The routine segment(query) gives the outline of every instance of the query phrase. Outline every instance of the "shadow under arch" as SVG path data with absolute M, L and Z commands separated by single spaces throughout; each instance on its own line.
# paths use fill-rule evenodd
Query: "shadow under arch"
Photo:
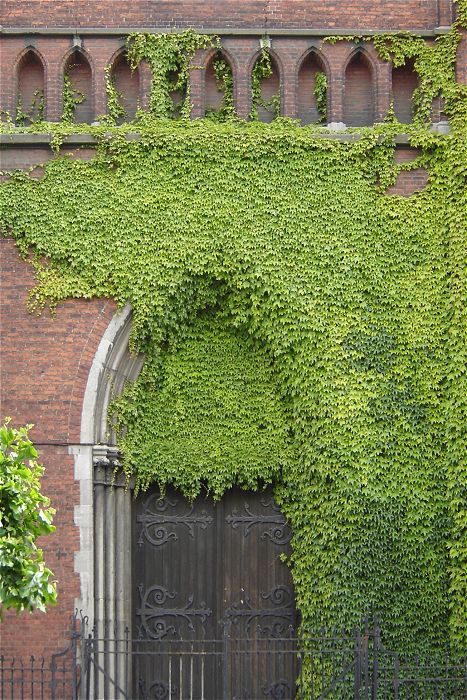
M 297 115 L 302 124 L 323 123 L 326 121 L 329 110 L 329 88 L 327 92 L 326 118 L 318 110 L 316 98 L 314 93 L 316 82 L 316 77 L 319 72 L 325 75 L 328 88 L 330 83 L 330 67 L 327 59 L 321 51 L 316 47 L 312 46 L 304 52 L 297 63 L 296 77 L 297 95 Z
M 47 74 L 46 63 L 41 53 L 33 46 L 29 45 L 18 55 L 15 61 L 13 72 L 15 79 L 15 105 L 21 108 L 24 113 L 31 112 L 29 121 L 38 118 L 44 118 L 46 114 L 40 114 L 41 110 L 39 104 L 41 94 L 43 101 L 42 111 L 46 112 L 46 100 Z
M 357 47 L 349 55 L 343 69 L 344 81 L 344 94 L 343 98 L 344 116 L 344 123 L 348 126 L 368 126 L 374 124 L 376 91 L 376 68 L 371 57 L 364 47 Z
M 204 102 L 203 111 L 206 116 L 213 115 L 217 113 L 222 114 L 223 106 L 229 106 L 229 98 L 226 99 L 224 92 L 219 87 L 218 78 L 214 69 L 214 62 L 219 59 L 224 61 L 227 65 L 230 71 L 232 84 L 231 89 L 232 93 L 230 97 L 234 112 L 235 110 L 236 78 L 237 78 L 237 63 L 229 52 L 223 47 L 219 49 L 213 49 L 207 53 L 203 66 L 204 68 L 204 92 L 203 90 Z
M 73 121 L 77 123 L 92 123 L 94 115 L 94 68 L 91 56 L 82 48 L 78 46 L 73 46 L 67 52 L 62 59 L 61 70 L 63 77 L 68 76 L 71 82 L 73 88 L 78 94 L 83 96 L 82 100 L 76 104 L 74 110 Z
M 113 82 L 116 89 L 121 97 L 120 102 L 129 120 L 134 118 L 139 105 L 141 101 L 141 79 L 139 67 L 132 69 L 128 62 L 127 51 L 124 46 L 115 51 L 108 63 L 109 76 Z M 126 117 L 122 117 L 117 120 L 117 123 L 121 123 L 126 120 Z
M 268 123 L 272 121 L 276 115 L 274 105 L 268 106 L 264 105 L 270 103 L 277 95 L 278 101 L 278 107 L 277 112 L 279 116 L 282 112 L 283 108 L 283 79 L 284 71 L 281 59 L 277 52 L 268 47 L 267 51 L 269 55 L 272 72 L 270 76 L 262 79 L 260 85 L 260 103 L 255 105 L 251 101 L 250 108 L 250 112 L 253 113 L 255 107 L 258 113 L 257 120 Z M 248 73 L 251 82 L 254 68 L 263 55 L 261 49 L 254 53 L 250 60 L 248 67 Z

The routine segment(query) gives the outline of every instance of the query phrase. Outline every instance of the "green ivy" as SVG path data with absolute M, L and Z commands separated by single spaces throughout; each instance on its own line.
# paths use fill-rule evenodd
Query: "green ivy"
M 45 100 L 43 90 L 39 89 L 34 91 L 31 102 L 28 109 L 25 111 L 20 94 L 18 97 L 15 120 L 15 124 L 19 126 L 25 126 L 29 124 L 35 124 L 43 121 L 45 108 Z
M 266 484 L 280 479 L 282 467 L 290 460 L 288 424 L 282 408 L 268 356 L 264 351 L 253 346 L 247 335 L 243 337 L 228 327 L 226 320 L 213 314 L 211 309 L 186 327 L 182 340 L 177 334 L 166 340 L 164 351 L 157 347 L 148 351 L 148 359 L 137 382 L 129 386 L 109 410 L 117 416 L 120 448 L 130 457 L 125 462 L 125 469 L 129 475 L 138 474 L 137 488 L 146 489 L 156 479 L 162 487 L 171 482 L 191 499 L 203 488 L 207 488 L 217 499 L 236 482 L 244 488 L 255 489 L 260 482 Z M 146 438 L 142 443 L 139 438 L 144 434 Z
M 63 79 L 62 103 L 63 102 L 62 120 L 65 124 L 68 123 L 70 124 L 74 122 L 76 107 L 86 99 L 84 93 L 75 88 L 69 75 L 65 73 Z
M 273 72 L 271 64 L 271 60 L 269 51 L 267 47 L 263 47 L 260 54 L 253 67 L 251 78 L 251 101 L 250 120 L 258 120 L 258 108 L 262 107 L 273 114 L 276 119 L 280 114 L 280 94 L 273 95 L 269 100 L 265 100 L 262 96 L 262 86 L 264 80 L 272 76 Z
M 214 110 L 210 110 L 206 112 L 206 116 L 213 120 L 224 121 L 235 117 L 234 94 L 234 87 L 232 70 L 230 65 L 219 50 L 215 56 L 212 64 L 218 90 L 222 93 L 222 101 L 218 109 Z
M 319 123 L 325 124 L 327 120 L 327 75 L 322 71 L 318 71 L 315 76 L 315 79 L 313 92 L 319 117 Z
M 421 154 L 409 164 L 394 164 L 395 136 L 402 128 L 394 118 L 373 128 L 354 129 L 360 139 L 345 144 L 280 117 L 269 125 L 259 123 L 170 120 L 168 73 L 194 52 L 171 48 L 170 61 L 156 66 L 165 39 L 131 37 L 134 64 L 146 56 L 156 76 L 150 113 L 140 113 L 136 122 L 118 127 L 88 127 L 100 142 L 92 162 L 60 157 L 46 164 L 41 180 L 17 171 L 0 186 L 0 214 L 3 233 L 14 237 L 20 253 L 34 263 L 38 280 L 29 302 L 36 311 L 70 297 L 106 296 L 133 307 L 132 349 L 147 356 L 140 378 L 113 402 L 111 412 L 128 477 L 135 477 L 137 488 L 172 483 L 192 498 L 202 489 L 219 496 L 234 483 L 252 489 L 273 481 L 277 498 L 293 529 L 291 567 L 303 625 L 351 626 L 371 612 L 379 612 L 387 645 L 419 654 L 451 646 L 463 650 L 467 642 L 466 576 L 467 564 L 467 325 L 465 220 L 467 209 L 466 93 L 454 81 L 450 60 L 459 25 L 438 45 L 451 46 L 442 77 L 432 82 L 442 86 L 452 130 L 448 136 L 433 134 L 423 120 L 402 127 Z M 426 167 L 429 185 L 409 198 L 385 193 L 402 170 Z M 420 51 L 415 66 L 422 75 L 433 54 Z M 54 128 L 56 140 L 70 131 L 67 125 Z
M 111 124 L 116 124 L 128 117 L 127 113 L 122 103 L 123 95 L 117 90 L 114 77 L 111 73 L 111 66 L 107 66 L 105 69 L 105 83 L 107 99 L 107 111 L 104 119 Z
M 200 34 L 191 29 L 180 33 L 162 34 L 130 34 L 127 40 L 127 51 L 130 64 L 134 69 L 144 60 L 148 62 L 152 75 L 152 81 L 149 110 L 154 116 L 165 118 L 179 116 L 186 118 L 191 114 L 189 71 L 197 67 L 190 66 L 191 60 L 198 49 L 205 49 L 209 47 L 217 47 L 219 42 L 218 38 Z M 173 99 L 176 94 L 181 95 L 181 102 L 177 105 Z

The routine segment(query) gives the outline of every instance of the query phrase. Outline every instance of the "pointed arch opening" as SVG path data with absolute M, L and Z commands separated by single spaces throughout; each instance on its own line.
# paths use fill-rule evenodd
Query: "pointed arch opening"
M 140 84 L 140 74 L 138 68 L 132 70 L 128 62 L 127 54 L 123 50 L 115 59 L 112 64 L 110 72 L 110 77 L 118 94 L 120 104 L 126 114 L 117 119 L 117 123 L 132 120 L 135 116 L 139 104 Z
M 252 101 L 251 118 L 267 123 L 272 122 L 275 117 L 280 115 L 281 103 L 281 89 L 280 72 L 278 63 L 274 56 L 269 52 L 263 50 L 255 62 L 252 71 Z
M 16 123 L 20 125 L 27 125 L 44 118 L 45 104 L 45 75 L 44 66 L 41 60 L 37 54 L 33 49 L 28 49 L 19 61 L 17 69 L 17 88 Z
M 413 118 L 413 95 L 419 83 L 417 73 L 415 72 L 413 60 L 408 60 L 405 65 L 393 68 L 392 73 L 392 95 L 395 115 L 400 122 L 405 123 L 410 123 Z
M 90 63 L 82 51 L 74 50 L 65 62 L 64 71 L 64 117 L 76 123 L 91 123 L 93 120 L 93 107 L 92 74 Z
M 231 63 L 224 51 L 219 50 L 214 53 L 208 62 L 205 72 L 205 115 L 212 118 L 223 119 L 234 115 L 234 111 L 233 72 Z
M 352 126 L 356 127 L 373 125 L 374 121 L 374 108 L 375 96 L 372 65 L 369 59 L 363 51 L 358 50 L 353 56 L 348 63 L 345 71 L 344 88 L 344 121 L 347 126 Z
M 327 74 L 323 59 L 314 51 L 310 51 L 302 62 L 298 73 L 297 92 L 298 117 L 303 125 L 317 123 L 325 123 L 327 119 Z

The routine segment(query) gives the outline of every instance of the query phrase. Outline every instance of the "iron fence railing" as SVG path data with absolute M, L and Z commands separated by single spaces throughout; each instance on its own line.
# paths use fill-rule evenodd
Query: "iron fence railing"
M 238 636 L 235 625 L 228 621 L 218 639 L 210 640 L 168 638 L 132 639 L 128 628 L 119 634 L 102 633 L 95 627 L 89 632 L 84 619 L 74 623 L 68 647 L 48 660 L 34 657 L 9 661 L 0 656 L 0 699 L 5 700 L 151 700 L 258 700 L 263 699 L 328 700 L 467 700 L 467 658 L 429 658 L 402 655 L 386 650 L 381 642 L 378 625 L 367 626 L 350 634 L 329 634 L 324 631 L 310 636 L 297 636 L 291 627 L 287 637 L 264 636 L 260 629 L 252 630 L 248 638 Z
M 80 643 L 83 633 L 83 629 L 74 616 L 70 632 L 70 640 L 65 649 L 52 655 L 48 658 L 32 655 L 26 659 L 15 657 L 7 659 L 4 655 L 0 655 L 0 700 L 77 700 L 80 696 L 81 672 Z

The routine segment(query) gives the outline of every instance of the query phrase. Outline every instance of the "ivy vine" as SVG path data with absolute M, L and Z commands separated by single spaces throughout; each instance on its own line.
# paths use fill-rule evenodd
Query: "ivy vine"
M 313 92 L 315 99 L 316 107 L 319 117 L 319 123 L 325 124 L 327 120 L 327 78 L 326 73 L 322 71 L 318 71 L 315 76 L 315 79 Z
M 62 102 L 63 102 L 62 121 L 69 124 L 74 123 L 76 107 L 86 99 L 85 94 L 75 87 L 68 73 L 65 73 L 63 79 Z
M 224 57 L 221 51 L 218 51 L 215 56 L 212 62 L 213 71 L 215 76 L 217 89 L 222 93 L 222 99 L 221 103 L 217 109 L 211 109 L 206 111 L 206 116 L 217 121 L 224 121 L 235 117 L 234 92 L 234 86 L 232 69 L 229 63 Z
M 260 54 L 253 67 L 251 78 L 251 101 L 250 120 L 258 120 L 258 108 L 262 107 L 273 114 L 276 119 L 280 114 L 280 93 L 272 96 L 269 100 L 265 100 L 262 96 L 263 81 L 273 75 L 270 53 L 267 47 L 263 46 Z
M 189 117 L 191 110 L 189 72 L 197 67 L 189 65 L 197 49 L 204 49 L 218 46 L 219 41 L 217 37 L 199 34 L 193 30 L 187 30 L 181 33 L 165 34 L 130 34 L 127 41 L 127 50 L 129 62 L 134 70 L 143 60 L 147 61 L 151 69 L 152 77 L 149 110 L 155 117 L 169 118 L 178 115 L 184 118 Z M 177 93 L 181 96 L 179 105 L 175 103 L 174 97 Z
M 15 124 L 18 126 L 25 126 L 29 124 L 36 124 L 43 121 L 45 109 L 45 99 L 43 90 L 39 89 L 34 91 L 29 107 L 26 111 L 23 106 L 21 95 L 18 96 L 15 120 Z
M 125 120 L 128 116 L 128 115 L 123 105 L 123 94 L 117 90 L 115 83 L 115 78 L 111 72 L 111 66 L 107 66 L 105 69 L 105 83 L 107 99 L 107 111 L 106 113 L 107 121 L 113 125 Z

